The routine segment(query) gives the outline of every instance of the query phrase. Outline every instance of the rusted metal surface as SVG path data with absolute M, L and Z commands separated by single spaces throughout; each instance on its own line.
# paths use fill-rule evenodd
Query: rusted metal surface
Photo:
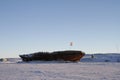
M 68 50 L 66 51 L 56 51 L 51 53 L 47 52 L 40 52 L 29 54 L 19 55 L 22 59 L 24 61 L 34 61 L 38 60 L 47 61 L 54 61 L 52 60 L 59 61 L 63 61 L 61 60 L 66 61 L 74 61 L 72 62 L 80 61 L 80 60 L 85 54 L 85 53 L 81 51 Z

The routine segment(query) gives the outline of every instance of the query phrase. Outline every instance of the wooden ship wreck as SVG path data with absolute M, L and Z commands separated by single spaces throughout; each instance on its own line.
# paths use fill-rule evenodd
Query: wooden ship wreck
M 85 53 L 81 51 L 68 50 L 66 51 L 57 51 L 49 53 L 50 52 L 39 52 L 28 54 L 19 55 L 22 59 L 24 61 L 39 61 L 37 60 L 44 61 L 70 61 L 75 62 L 80 61 L 80 60 L 85 54 Z

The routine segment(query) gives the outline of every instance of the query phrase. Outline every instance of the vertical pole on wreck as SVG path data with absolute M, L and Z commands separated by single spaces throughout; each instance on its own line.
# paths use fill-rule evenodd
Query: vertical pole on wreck
M 73 46 L 73 42 L 70 42 L 70 51 L 72 47 Z

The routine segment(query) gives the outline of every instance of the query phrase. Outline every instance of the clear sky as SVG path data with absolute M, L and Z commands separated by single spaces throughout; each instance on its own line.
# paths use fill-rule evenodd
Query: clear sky
M 0 57 L 18 57 L 19 54 L 31 53 L 35 52 L 44 51 L 48 51 L 67 50 L 71 49 L 74 50 L 81 50 L 87 53 L 107 53 L 120 52 L 120 4 L 120 0 L 0 0 Z M 73 46 L 69 46 L 70 42 L 73 42 Z

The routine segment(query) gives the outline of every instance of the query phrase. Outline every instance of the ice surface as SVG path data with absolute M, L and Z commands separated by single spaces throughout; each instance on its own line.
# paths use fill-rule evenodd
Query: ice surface
M 99 63 L 98 62 L 92 63 L 93 62 L 89 63 L 85 62 L 86 63 L 80 62 L 78 63 L 1 63 L 0 66 L 0 80 L 119 80 L 120 78 L 120 63 L 112 63 L 114 62 L 108 63 L 109 62 Z
M 94 58 L 91 59 L 91 55 L 87 55 L 80 61 L 82 62 L 74 63 L 70 63 L 50 61 L 44 62 L 46 61 L 30 62 L 22 62 L 20 58 L 9 58 L 8 61 L 4 62 L 0 62 L 0 80 L 119 80 L 120 78 L 120 62 L 116 60 L 120 59 L 119 58 L 119 55 L 103 55 L 105 56 L 98 54 L 100 55 L 95 55 Z M 110 60 L 111 61 L 106 61 L 106 60 Z
M 113 53 L 111 54 L 93 54 L 94 57 L 92 59 L 92 54 L 88 54 L 81 59 L 81 62 L 120 62 L 120 54 Z

